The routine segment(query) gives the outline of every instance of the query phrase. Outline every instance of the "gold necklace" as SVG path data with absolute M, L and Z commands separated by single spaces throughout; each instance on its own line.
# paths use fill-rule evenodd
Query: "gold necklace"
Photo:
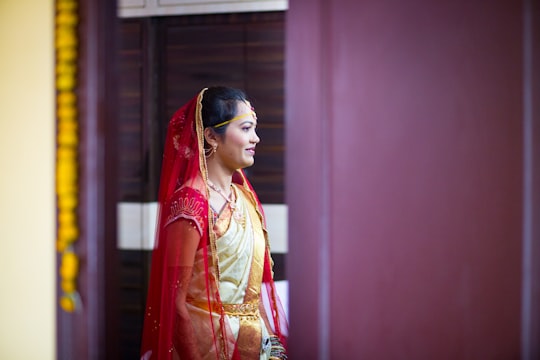
M 223 197 L 229 205 L 233 211 L 236 206 L 233 202 L 232 197 L 232 189 L 231 191 L 229 195 L 230 196 L 226 196 L 223 190 L 219 188 L 209 180 L 208 179 L 208 183 L 209 187 Z
M 208 179 L 207 183 L 210 188 L 216 192 L 225 199 L 233 214 L 233 218 L 240 224 L 243 224 L 243 217 L 242 213 L 238 210 L 232 198 L 233 196 L 233 188 L 231 183 L 231 192 L 228 197 L 225 194 L 223 190 L 219 188 Z

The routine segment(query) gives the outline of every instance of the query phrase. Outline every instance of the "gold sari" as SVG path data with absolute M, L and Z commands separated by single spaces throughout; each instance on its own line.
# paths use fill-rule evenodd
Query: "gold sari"
M 260 218 L 255 209 L 255 205 L 249 200 L 249 195 L 241 187 L 233 185 L 236 196 L 235 209 L 234 213 L 226 206 L 215 222 L 214 228 L 217 238 L 217 255 L 220 271 L 219 292 L 228 325 L 233 335 L 242 358 L 255 358 L 255 351 L 259 349 L 259 359 L 268 359 L 270 352 L 269 346 L 262 346 L 268 342 L 269 333 L 259 308 L 259 304 L 265 251 L 267 250 L 265 236 Z M 206 354 L 204 359 L 215 359 L 214 348 L 207 319 L 210 314 L 206 301 L 206 294 L 204 264 L 204 254 L 200 249 L 196 255 L 193 272 L 194 275 L 189 286 L 187 307 L 190 313 L 196 337 L 199 341 L 199 349 L 201 354 Z M 212 313 L 215 326 L 219 326 L 219 309 L 215 309 Z

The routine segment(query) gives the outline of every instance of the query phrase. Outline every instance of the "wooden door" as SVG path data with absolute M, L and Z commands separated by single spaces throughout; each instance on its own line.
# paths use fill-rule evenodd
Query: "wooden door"
M 522 353 L 523 230 L 524 218 L 524 192 L 524 133 L 526 94 L 538 94 L 538 86 L 524 87 L 524 5 L 518 1 L 389 1 L 299 1 L 292 1 L 287 15 L 287 147 L 296 149 L 287 156 L 287 199 L 290 217 L 289 254 L 291 333 L 291 357 L 301 359 L 519 359 Z M 538 337 L 530 339 L 524 349 L 538 353 Z M 536 21 L 536 46 L 528 39 L 538 64 L 538 25 Z M 528 166 L 538 180 L 538 160 Z M 532 319 L 538 327 L 538 305 L 533 306 Z M 529 156 L 538 145 L 538 131 L 535 126 L 536 145 L 528 147 Z M 537 105 L 529 120 L 538 125 Z M 533 264 L 538 269 L 538 241 Z M 538 285 L 529 299 L 538 299 Z M 538 216 L 538 205 L 531 211 Z M 524 327 L 526 337 L 531 328 Z
M 168 122 L 175 111 L 205 87 L 213 85 L 226 85 L 244 89 L 254 104 L 259 117 L 258 132 L 262 140 L 258 147 L 256 162 L 246 173 L 264 204 L 284 204 L 284 184 L 284 12 L 279 12 L 230 14 L 123 19 L 120 24 L 119 77 L 120 96 L 119 101 L 119 171 L 120 295 L 120 347 L 123 358 L 132 359 L 138 357 L 152 246 L 154 212 L 156 204 L 163 147 Z M 286 253 L 274 253 L 276 280 L 283 280 L 285 276 L 284 264 Z

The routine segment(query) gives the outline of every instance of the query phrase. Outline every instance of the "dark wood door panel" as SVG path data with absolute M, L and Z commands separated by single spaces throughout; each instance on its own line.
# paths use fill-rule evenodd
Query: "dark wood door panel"
M 263 13 L 227 14 L 212 15 L 131 19 L 121 21 L 118 76 L 119 80 L 119 136 L 118 140 L 119 162 L 119 202 L 141 202 L 156 201 L 164 139 L 168 122 L 174 112 L 204 87 L 218 84 L 241 88 L 246 91 L 256 109 L 259 118 L 258 131 L 261 141 L 257 148 L 256 163 L 245 171 L 263 203 L 284 203 L 284 13 Z M 146 250 L 121 250 L 120 289 L 121 298 L 120 319 L 122 359 L 135 358 L 139 351 L 148 272 L 151 252 Z M 281 279 L 285 276 L 283 271 L 276 275 Z M 283 261 L 284 255 L 280 255 L 276 261 Z

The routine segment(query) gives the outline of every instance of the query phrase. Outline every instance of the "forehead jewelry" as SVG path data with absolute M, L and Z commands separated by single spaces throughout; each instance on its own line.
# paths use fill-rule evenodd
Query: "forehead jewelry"
M 249 116 L 251 114 L 256 121 L 257 117 L 255 112 L 252 107 L 251 110 L 252 111 L 242 114 L 238 115 L 229 120 L 225 121 L 214 126 L 212 127 L 217 128 L 218 128 L 226 125 L 230 123 L 244 118 Z

